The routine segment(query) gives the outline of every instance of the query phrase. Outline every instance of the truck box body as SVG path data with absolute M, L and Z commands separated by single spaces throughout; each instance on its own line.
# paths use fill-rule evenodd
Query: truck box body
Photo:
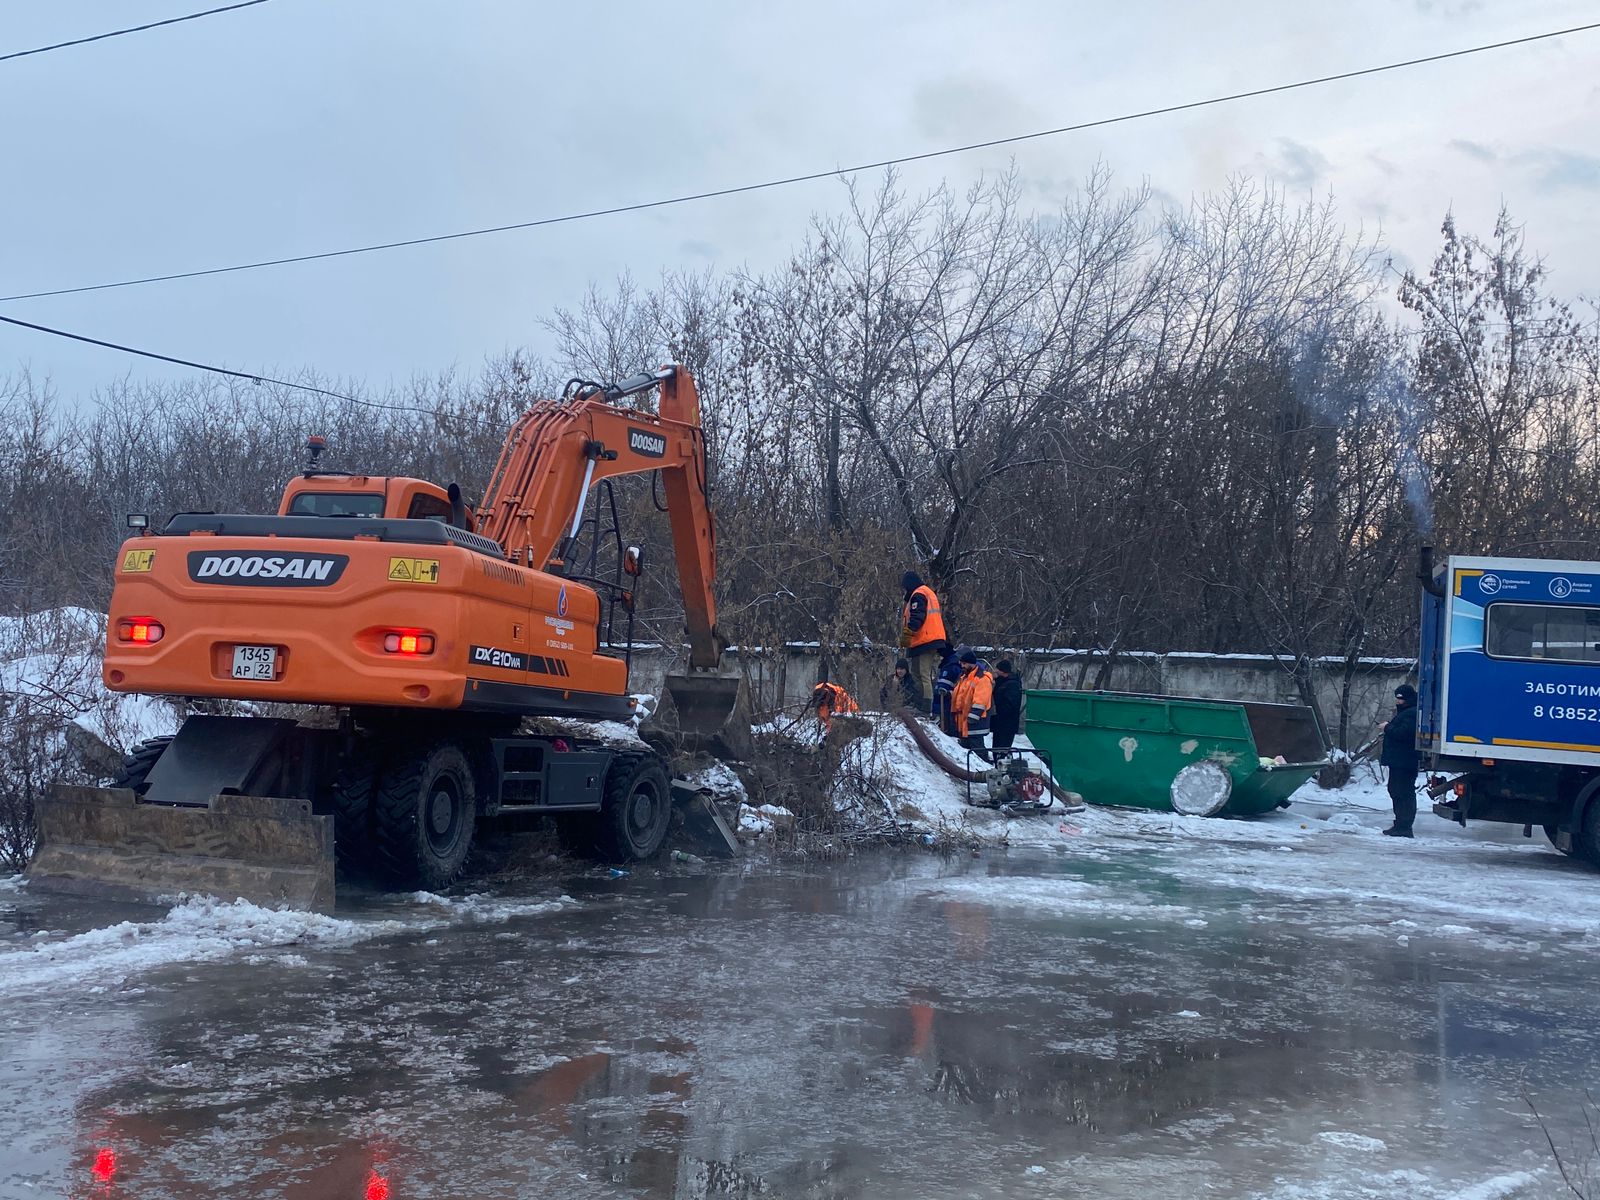
M 1452 556 L 1443 577 L 1444 596 L 1424 595 L 1419 682 L 1419 748 L 1442 759 L 1506 760 L 1600 768 L 1600 563 L 1484 557 Z
M 1559 850 L 1600 865 L 1600 562 L 1454 556 L 1437 572 L 1425 547 L 1421 574 L 1424 584 L 1418 678 L 1419 705 L 1417 745 L 1429 774 L 1427 786 L 1435 814 L 1459 823 L 1486 821 L 1522 825 L 1528 837 L 1539 826 Z

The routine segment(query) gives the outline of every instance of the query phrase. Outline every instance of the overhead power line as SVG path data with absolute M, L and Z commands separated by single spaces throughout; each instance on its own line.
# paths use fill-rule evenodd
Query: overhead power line
M 192 368 L 201 371 L 246 380 L 254 384 L 269 384 L 307 392 L 365 407 L 388 411 L 416 413 L 445 421 L 455 420 L 450 415 L 417 406 L 389 404 L 365 399 L 319 387 L 275 378 L 270 376 L 235 370 L 154 352 L 0 315 L 0 322 L 42 333 L 141 357 Z
M 842 167 L 653 200 L 481 228 L 196 270 L 159 274 L 104 283 L 0 296 L 0 303 L 75 294 L 225 274 L 445 242 L 649 210 L 765 190 L 1040 139 L 1369 76 L 1600 29 L 1598 22 L 1472 47 L 1160 107 L 1048 129 Z
M 35 55 L 194 20 L 200 18 L 250 7 L 267 2 L 267 0 L 240 0 L 240 2 L 199 12 L 162 20 L 26 50 L 0 54 L 0 62 Z

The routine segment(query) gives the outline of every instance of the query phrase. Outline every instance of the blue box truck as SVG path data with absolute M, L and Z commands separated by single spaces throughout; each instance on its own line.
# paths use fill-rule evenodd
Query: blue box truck
M 1418 742 L 1435 813 L 1465 825 L 1469 820 L 1519 823 L 1528 837 L 1539 825 L 1558 849 L 1600 865 L 1600 562 L 1453 556 L 1436 568 L 1431 549 L 1423 548 L 1420 575 L 1423 593 L 1418 682 Z

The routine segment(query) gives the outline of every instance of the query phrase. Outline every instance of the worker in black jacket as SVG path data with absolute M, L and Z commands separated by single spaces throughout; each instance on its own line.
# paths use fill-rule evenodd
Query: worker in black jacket
M 1022 697 L 1022 683 L 1010 659 L 1002 658 L 996 663 L 991 720 L 991 746 L 996 751 L 1010 749 L 1020 728 Z
M 1382 832 L 1389 836 L 1411 838 L 1416 814 L 1416 779 L 1421 765 L 1416 747 L 1417 721 L 1417 691 L 1409 684 L 1402 684 L 1395 691 L 1396 712 L 1382 728 L 1383 738 L 1379 764 L 1388 768 L 1388 792 L 1393 803 L 1394 823 Z

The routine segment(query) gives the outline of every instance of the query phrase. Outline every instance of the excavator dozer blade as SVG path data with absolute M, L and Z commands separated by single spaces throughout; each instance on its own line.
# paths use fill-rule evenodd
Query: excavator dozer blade
M 244 899 L 258 905 L 332 912 L 334 903 L 334 834 L 331 816 L 313 815 L 309 801 L 238 795 L 216 795 L 206 807 L 145 803 L 127 789 L 57 786 L 50 798 L 36 803 L 37 849 L 26 874 L 32 887 L 111 899 L 156 901 L 186 892 Z
M 754 757 L 751 703 L 743 676 L 706 673 L 667 674 L 656 710 L 640 730 L 648 738 L 658 738 L 683 751 L 708 753 L 723 760 L 745 761 Z

